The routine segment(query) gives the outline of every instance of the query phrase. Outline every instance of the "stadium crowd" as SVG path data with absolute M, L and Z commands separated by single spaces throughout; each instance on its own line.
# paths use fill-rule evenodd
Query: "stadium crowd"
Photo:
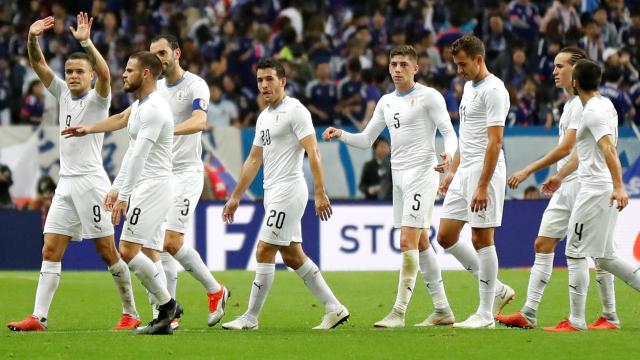
M 43 36 L 41 45 L 52 68 L 62 77 L 65 56 L 81 49 L 67 29 L 76 22 L 75 13 L 88 10 L 94 21 L 93 42 L 105 57 L 111 69 L 113 94 L 110 112 L 119 113 L 133 101 L 122 89 L 121 75 L 126 58 L 135 51 L 148 49 L 149 40 L 156 34 L 167 32 L 177 35 L 181 42 L 183 67 L 205 78 L 210 88 L 209 125 L 252 127 L 264 105 L 257 93 L 253 68 L 260 57 L 275 56 L 284 62 L 288 75 L 287 92 L 303 100 L 311 111 L 315 126 L 352 125 L 360 127 L 371 115 L 378 99 L 392 87 L 387 71 L 388 49 L 399 44 L 413 44 L 418 51 L 420 70 L 416 80 L 443 92 L 454 126 L 458 120 L 458 104 L 462 95 L 463 80 L 457 76 L 449 45 L 465 33 L 474 33 L 485 41 L 489 70 L 505 81 L 512 100 L 507 126 L 545 125 L 548 129 L 558 121 L 566 96 L 553 85 L 553 59 L 561 47 L 575 45 L 585 49 L 593 60 L 600 62 L 605 69 L 601 93 L 612 99 L 618 112 L 620 125 L 634 121 L 640 124 L 640 88 L 638 81 L 640 30 L 640 0 L 564 0 L 560 1 L 496 0 L 367 0 L 286 1 L 218 0 L 36 0 L 28 1 L 8 0 L 0 4 L 0 124 L 57 124 L 56 102 L 44 90 L 26 61 L 27 27 L 36 19 L 51 15 L 56 19 L 55 30 Z

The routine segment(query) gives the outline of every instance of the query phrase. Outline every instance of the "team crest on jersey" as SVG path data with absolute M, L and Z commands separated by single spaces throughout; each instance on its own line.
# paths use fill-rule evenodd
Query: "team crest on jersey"
M 186 91 L 182 90 L 178 90 L 176 93 L 176 97 L 178 101 L 183 101 L 187 100 L 188 95 Z

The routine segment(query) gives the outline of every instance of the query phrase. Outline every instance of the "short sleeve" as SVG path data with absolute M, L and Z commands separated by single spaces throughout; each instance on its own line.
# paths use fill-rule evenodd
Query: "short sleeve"
M 260 116 L 259 116 L 256 123 L 255 132 L 253 143 L 254 146 L 263 147 L 263 143 L 262 143 L 260 135 L 261 121 Z
M 577 102 L 577 103 L 572 104 L 570 115 L 569 122 L 567 129 L 572 130 L 577 130 L 579 127 L 582 117 L 582 105 L 579 98 L 578 100 L 577 98 L 572 101 Z
M 62 94 L 68 89 L 66 82 L 60 78 L 58 76 L 54 75 L 53 79 L 47 89 L 53 96 L 59 99 Z
M 155 143 L 159 137 L 165 122 L 157 118 L 165 116 L 159 108 L 154 104 L 149 104 L 149 106 L 144 109 L 142 109 L 142 113 L 140 115 L 140 128 L 138 133 L 137 138 L 145 138 L 150 140 Z
M 300 140 L 309 135 L 315 134 L 315 129 L 314 129 L 310 112 L 301 104 L 296 104 L 291 114 L 290 123 L 294 133 L 297 139 Z
M 509 107 L 508 101 L 504 93 L 497 88 L 489 88 L 484 94 L 484 98 L 486 110 L 487 123 L 486 124 L 487 127 L 496 126 L 505 126 L 506 117 Z
M 103 97 L 94 89 L 91 90 L 92 101 L 93 101 L 101 107 L 106 107 L 107 110 L 110 107 L 111 103 L 111 91 L 109 91 L 109 94 L 105 97 Z
M 588 110 L 583 113 L 583 118 L 584 126 L 590 131 L 594 138 L 597 143 L 602 137 L 608 135 L 613 135 L 612 129 L 608 125 L 606 120 L 606 116 L 599 116 L 597 112 L 593 110 Z
M 207 107 L 209 102 L 210 96 L 209 88 L 205 82 L 203 80 L 197 81 L 191 86 L 192 104 L 192 110 L 201 110 L 207 112 Z

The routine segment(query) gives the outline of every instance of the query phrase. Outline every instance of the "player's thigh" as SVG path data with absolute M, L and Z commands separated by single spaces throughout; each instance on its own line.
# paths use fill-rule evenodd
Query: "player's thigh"
M 171 197 L 166 195 L 171 194 L 171 185 L 169 180 L 158 180 L 154 181 L 147 181 L 139 185 L 134 191 L 130 199 L 126 220 L 122 232 L 121 239 L 134 243 L 139 244 L 147 248 L 158 251 L 162 251 L 164 240 L 164 232 L 162 227 L 171 203 Z
M 402 219 L 404 204 L 404 194 L 402 188 L 402 171 L 392 171 L 392 195 L 393 217 L 394 228 L 401 228 L 402 224 Z
M 506 186 L 506 166 L 504 161 L 498 161 L 492 177 L 489 183 L 489 198 L 486 209 L 475 212 L 469 212 L 469 223 L 472 228 L 493 228 L 501 226 Z M 483 169 L 483 164 L 478 164 L 471 168 L 468 185 L 466 193 L 467 202 L 470 203 L 475 192 Z
M 598 189 L 582 189 L 577 198 L 575 204 L 568 226 L 566 252 L 567 256 L 578 258 L 583 257 L 592 257 L 596 258 L 612 256 L 615 252 L 615 247 L 613 235 L 618 214 L 617 210 L 609 205 L 609 200 L 611 189 L 606 187 Z
M 467 181 L 468 169 L 460 167 L 454 176 L 446 193 L 443 204 L 441 214 L 441 219 L 447 219 L 468 222 L 469 220 L 469 204 L 465 195 L 465 187 L 464 185 Z
M 103 207 L 103 202 L 107 192 L 110 190 L 111 185 L 106 175 L 94 175 L 79 177 L 76 181 L 76 189 L 73 193 L 73 199 L 76 210 L 81 223 L 82 231 L 82 237 L 86 239 L 96 239 L 110 236 L 114 234 L 114 229 L 108 212 Z
M 424 229 L 430 226 L 436 194 L 437 194 L 439 177 L 437 172 L 432 169 L 414 169 L 406 171 L 402 187 L 403 196 L 402 221 L 401 223 L 402 227 L 408 227 Z
M 73 240 L 81 241 L 82 237 L 82 231 L 80 219 L 74 205 L 72 194 L 73 185 L 68 178 L 61 177 L 52 200 L 52 202 L 46 218 L 43 232 L 45 235 L 50 234 L 69 236 Z
M 575 200 L 579 186 L 578 180 L 576 180 L 563 184 L 558 191 L 556 191 L 550 200 L 548 205 L 542 217 L 540 226 L 538 236 L 548 238 L 561 239 L 565 237 L 568 227 L 570 216 L 575 204 Z
M 270 244 L 280 246 L 287 246 L 292 242 L 302 242 L 301 220 L 307 204 L 308 196 L 308 191 L 305 183 L 301 181 L 291 184 L 287 184 L 279 186 L 266 190 L 264 199 L 265 213 L 258 239 Z
M 172 185 L 173 197 L 165 225 L 165 229 L 184 234 L 186 229 L 194 215 L 195 210 L 203 188 L 203 177 L 202 172 L 194 170 L 174 174 L 172 178 Z

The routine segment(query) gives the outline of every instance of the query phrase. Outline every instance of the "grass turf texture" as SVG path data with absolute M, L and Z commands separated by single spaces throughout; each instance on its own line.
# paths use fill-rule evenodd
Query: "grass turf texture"
M 529 330 L 509 329 L 498 324 L 496 330 L 459 330 L 447 327 L 427 328 L 414 328 L 413 324 L 420 322 L 431 312 L 431 301 L 419 273 L 415 294 L 410 304 L 405 329 L 373 329 L 372 324 L 387 314 L 395 299 L 397 272 L 353 272 L 325 273 L 325 278 L 339 298 L 351 311 L 351 321 L 331 332 L 311 331 L 320 322 L 323 310 L 294 272 L 278 271 L 260 320 L 260 331 L 232 332 L 206 326 L 207 302 L 201 286 L 186 273 L 181 273 L 177 296 L 186 310 L 180 328 L 173 336 L 130 336 L 130 332 L 118 332 L 109 330 L 117 321 L 120 312 L 119 301 L 110 274 L 106 272 L 64 272 L 49 315 L 49 331 L 45 333 L 12 333 L 6 327 L 6 322 L 20 320 L 32 312 L 38 272 L 0 272 L 0 321 L 2 326 L 0 342 L 0 359 L 43 358 L 85 358 L 132 359 L 156 358 L 259 359 L 348 359 L 480 358 L 539 359 L 548 356 L 563 358 L 629 358 L 637 355 L 639 348 L 637 340 L 640 333 L 640 295 L 616 279 L 618 311 L 623 327 L 621 331 L 592 331 L 576 334 L 545 333 L 540 329 Z M 443 272 L 446 290 L 457 320 L 462 321 L 476 309 L 478 299 L 476 282 L 465 272 Z M 567 272 L 555 271 L 539 310 L 539 326 L 552 326 L 568 315 Z M 223 322 L 231 320 L 245 311 L 254 274 L 247 271 L 228 271 L 214 274 L 233 290 Z M 524 270 L 501 270 L 500 279 L 516 289 L 516 301 L 505 308 L 507 313 L 517 310 L 524 302 L 529 272 Z M 144 322 L 150 321 L 150 309 L 142 285 L 134 278 L 136 301 Z M 597 290 L 592 280 L 587 307 L 587 322 L 593 321 L 601 313 Z

